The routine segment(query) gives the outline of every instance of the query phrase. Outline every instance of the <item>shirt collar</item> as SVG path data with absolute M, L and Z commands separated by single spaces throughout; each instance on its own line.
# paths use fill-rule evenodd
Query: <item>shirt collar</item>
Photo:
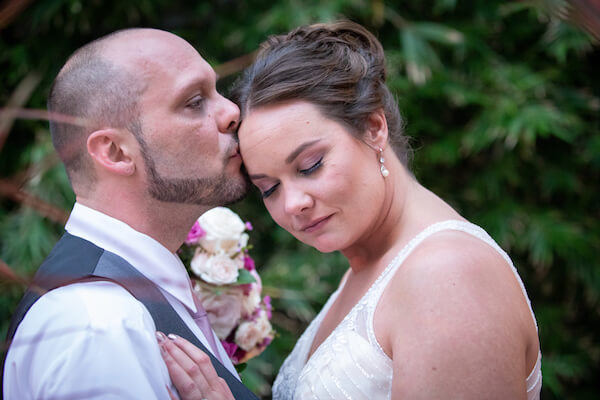
M 186 270 L 180 258 L 154 239 L 147 235 L 137 231 L 124 222 L 76 202 L 65 227 L 66 231 L 75 236 L 83 238 L 108 251 L 115 253 L 124 259 L 163 290 L 172 295 L 189 309 L 195 312 L 196 307 L 192 297 L 191 282 Z

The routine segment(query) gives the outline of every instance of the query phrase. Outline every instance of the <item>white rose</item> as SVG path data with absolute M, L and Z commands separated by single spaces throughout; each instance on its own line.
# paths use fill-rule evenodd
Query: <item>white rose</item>
M 215 254 L 222 252 L 232 255 L 239 250 L 239 242 L 243 239 L 242 235 L 246 227 L 244 223 L 239 216 L 228 208 L 222 207 L 216 207 L 201 215 L 198 221 L 206 235 L 199 240 L 200 245 L 208 251 Z
M 243 296 L 241 306 L 242 312 L 244 316 L 251 316 L 260 304 L 261 300 L 260 294 L 260 290 L 256 284 L 252 284 L 252 288 L 249 294 Z
M 250 236 L 246 233 L 242 233 L 238 242 L 238 248 L 240 249 L 246 247 L 248 243 L 249 237 Z
M 242 314 L 245 318 L 251 316 L 258 307 L 260 305 L 261 299 L 262 283 L 260 277 L 256 271 L 253 270 L 249 273 L 255 278 L 256 282 L 250 284 L 250 290 L 248 294 L 243 296 L 242 303 Z
M 218 254 L 210 256 L 198 248 L 190 264 L 191 268 L 195 274 L 205 281 L 217 285 L 221 285 L 233 283 L 237 280 L 239 272 L 238 273 L 239 268 L 243 267 L 243 260 L 238 257 L 234 259 L 225 254 Z
M 201 273 L 206 270 L 206 264 L 209 258 L 208 254 L 202 251 L 201 249 L 197 248 L 191 261 L 190 266 L 192 270 L 196 276 L 201 277 Z
M 229 335 L 231 331 L 237 324 L 241 316 L 241 297 L 244 295 L 238 290 L 229 290 L 218 294 L 213 291 L 197 286 L 196 291 L 203 307 L 207 311 L 209 320 L 214 331 L 219 339 L 224 340 Z
M 245 351 L 249 351 L 256 347 L 258 343 L 262 342 L 271 332 L 272 328 L 265 311 L 263 310 L 254 321 L 245 321 L 240 324 L 235 333 L 235 343 Z

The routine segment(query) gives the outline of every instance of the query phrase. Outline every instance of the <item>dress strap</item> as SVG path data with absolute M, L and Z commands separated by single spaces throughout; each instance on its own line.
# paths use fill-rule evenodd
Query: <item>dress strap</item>
M 369 341 L 375 344 L 383 352 L 375 337 L 373 325 L 374 312 L 384 290 L 397 271 L 404 261 L 419 244 L 429 237 L 441 231 L 454 230 L 460 231 L 471 235 L 483 241 L 499 253 L 510 267 L 521 289 L 529 308 L 533 320 L 537 328 L 537 322 L 528 296 L 523 283 L 509 256 L 491 237 L 485 230 L 478 226 L 469 222 L 457 220 L 447 220 L 430 225 L 418 234 L 405 245 L 399 253 L 386 268 L 370 289 L 364 299 L 367 305 L 368 316 L 367 321 L 367 332 Z

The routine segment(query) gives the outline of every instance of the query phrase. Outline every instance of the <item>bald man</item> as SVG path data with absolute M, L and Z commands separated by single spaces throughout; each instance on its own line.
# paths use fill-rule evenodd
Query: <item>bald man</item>
M 113 33 L 82 47 L 71 56 L 59 73 L 49 94 L 48 111 L 78 117 L 80 124 L 50 123 L 53 143 L 64 164 L 77 200 L 65 228 L 66 232 L 37 273 L 34 283 L 15 312 L 9 334 L 12 340 L 4 365 L 3 393 L 6 399 L 170 399 L 169 389 L 176 394 L 159 350 L 155 334 L 157 329 L 182 335 L 213 353 L 212 362 L 237 398 L 255 398 L 243 385 L 214 333 L 204 334 L 191 317 L 197 311 L 185 267 L 175 253 L 198 216 L 210 208 L 240 200 L 248 190 L 248 180 L 242 172 L 238 147 L 233 134 L 238 122 L 239 108 L 216 92 L 214 71 L 189 43 L 171 33 L 150 29 L 131 29 Z

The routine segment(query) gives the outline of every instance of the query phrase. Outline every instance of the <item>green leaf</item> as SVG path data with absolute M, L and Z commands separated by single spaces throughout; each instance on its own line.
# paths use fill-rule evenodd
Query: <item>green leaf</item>
M 462 44 L 464 41 L 464 35 L 457 30 L 441 24 L 426 22 L 420 22 L 418 23 L 414 23 L 410 26 L 413 30 L 424 38 L 429 40 L 444 44 L 453 45 Z
M 407 27 L 400 32 L 400 38 L 402 46 L 403 55 L 406 66 L 406 72 L 409 79 L 414 83 L 419 85 L 425 83 L 431 75 L 432 68 L 440 66 L 440 62 L 435 52 L 427 42 L 417 33 L 411 27 Z
M 236 364 L 235 367 L 236 371 L 239 373 L 243 372 L 247 367 L 249 365 L 246 363 L 239 363 L 241 364 Z
M 249 271 L 243 268 L 238 271 L 238 277 L 236 283 L 235 281 L 235 285 L 249 284 L 250 283 L 256 282 L 256 279 L 251 275 Z

